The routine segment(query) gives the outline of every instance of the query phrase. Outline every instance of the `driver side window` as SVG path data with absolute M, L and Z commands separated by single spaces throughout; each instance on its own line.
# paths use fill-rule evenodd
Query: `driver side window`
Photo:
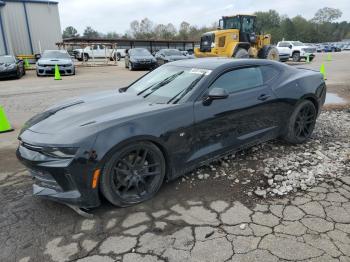
M 263 85 L 263 79 L 261 71 L 259 67 L 246 67 L 248 68 L 243 68 L 230 71 L 225 73 L 215 80 L 215 82 L 211 85 L 210 89 L 215 88 L 222 88 L 226 90 L 229 94 L 232 93 L 249 89 Z

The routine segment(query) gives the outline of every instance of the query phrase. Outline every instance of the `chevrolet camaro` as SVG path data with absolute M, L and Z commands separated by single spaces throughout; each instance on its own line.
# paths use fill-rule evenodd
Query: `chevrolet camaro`
M 326 86 L 322 75 L 315 71 L 293 67 L 269 60 L 213 58 L 204 58 L 178 61 L 166 64 L 147 74 L 128 86 L 116 90 L 106 91 L 66 101 L 50 108 L 30 119 L 24 126 L 20 133 L 17 157 L 29 170 L 34 179 L 33 194 L 80 208 L 91 208 L 99 206 L 102 195 L 115 206 L 129 206 L 152 198 L 160 188 L 164 181 L 169 181 L 197 167 L 222 156 L 271 139 L 281 138 L 292 144 L 303 143 L 311 136 L 326 95 Z

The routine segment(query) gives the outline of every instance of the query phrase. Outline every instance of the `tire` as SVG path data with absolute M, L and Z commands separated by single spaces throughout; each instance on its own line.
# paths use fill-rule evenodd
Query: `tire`
M 314 57 L 310 57 L 309 60 L 311 63 L 313 61 Z
M 299 52 L 294 52 L 292 55 L 293 62 L 300 62 L 301 59 L 300 54 Z
M 152 143 L 148 142 L 135 142 L 116 150 L 107 161 L 103 170 L 100 181 L 100 188 L 102 193 L 109 202 L 116 206 L 125 207 L 143 202 L 151 198 L 157 193 L 161 186 L 165 177 L 166 167 L 165 159 L 160 149 Z
M 277 48 L 271 45 L 267 45 L 260 49 L 260 50 L 258 54 L 258 57 L 262 59 L 266 59 L 275 61 L 279 61 L 279 53 Z
M 89 55 L 87 54 L 83 54 L 82 61 L 83 61 L 87 62 L 89 59 Z
M 120 61 L 121 60 L 121 56 L 120 53 L 117 53 L 116 57 L 116 61 Z
M 290 143 L 295 144 L 299 144 L 304 142 L 310 138 L 314 129 L 316 121 L 317 115 L 317 111 L 314 104 L 308 100 L 304 100 L 296 107 L 290 118 L 288 122 L 286 133 L 283 137 L 284 140 Z
M 131 62 L 130 61 L 128 67 L 130 71 L 133 71 L 134 70 L 133 66 Z
M 16 79 L 20 79 L 22 77 L 22 73 L 20 69 L 21 68 L 17 68 L 16 77 Z
M 238 48 L 233 57 L 238 59 L 249 58 L 249 56 L 248 51 L 242 48 Z

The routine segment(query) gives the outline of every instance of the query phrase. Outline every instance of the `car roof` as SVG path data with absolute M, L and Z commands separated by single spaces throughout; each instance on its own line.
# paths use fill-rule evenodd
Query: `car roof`
M 200 68 L 204 69 L 213 70 L 219 67 L 224 66 L 231 67 L 247 65 L 247 66 L 252 65 L 264 65 L 273 64 L 278 65 L 281 63 L 270 60 L 262 59 L 244 59 L 222 58 L 199 58 L 197 59 L 192 59 L 180 60 L 173 62 L 167 64 L 169 65 L 180 66 L 192 68 Z
M 67 50 L 45 50 L 44 53 L 47 52 L 54 52 L 67 53 Z

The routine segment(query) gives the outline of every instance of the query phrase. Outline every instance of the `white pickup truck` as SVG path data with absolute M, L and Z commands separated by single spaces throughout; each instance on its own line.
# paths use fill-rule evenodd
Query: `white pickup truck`
M 105 46 L 103 45 L 91 45 L 93 46 L 88 46 L 83 49 L 75 49 L 73 50 L 74 56 L 77 60 L 82 61 L 88 61 L 89 59 L 96 58 L 109 58 L 110 60 L 114 60 L 119 61 L 120 59 L 125 57 L 126 51 L 125 49 L 113 49 L 109 47 L 105 48 Z
M 302 58 L 306 59 L 308 55 L 311 62 L 314 57 L 315 57 L 316 50 L 317 49 L 313 47 L 303 43 L 299 41 L 280 41 L 276 46 L 280 54 L 289 54 L 289 58 L 290 56 L 292 58 L 294 62 L 299 62 Z

